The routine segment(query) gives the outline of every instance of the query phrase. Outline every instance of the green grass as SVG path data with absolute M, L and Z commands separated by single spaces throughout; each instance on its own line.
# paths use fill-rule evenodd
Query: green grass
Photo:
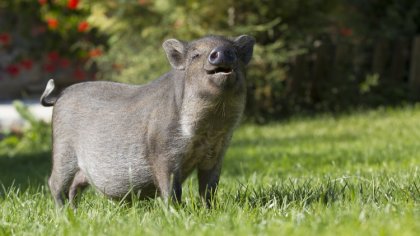
M 204 208 L 198 198 L 196 179 L 195 175 L 184 183 L 183 205 L 166 207 L 160 200 L 136 201 L 130 204 L 110 200 L 90 190 L 83 195 L 76 213 L 69 208 L 56 210 L 46 185 L 50 167 L 49 153 L 42 152 L 31 155 L 18 155 L 12 158 L 0 157 L 0 180 L 3 184 L 0 194 L 0 234 L 37 235 L 195 235 L 416 235 L 420 230 L 420 106 L 396 109 L 382 109 L 340 117 L 326 116 L 310 119 L 295 119 L 288 122 L 263 126 L 243 125 L 237 131 L 226 157 L 215 208 L 211 210 Z

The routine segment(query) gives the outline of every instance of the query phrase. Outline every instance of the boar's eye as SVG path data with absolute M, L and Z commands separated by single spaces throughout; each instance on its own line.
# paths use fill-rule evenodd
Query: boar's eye
M 191 59 L 194 60 L 200 57 L 200 53 L 197 51 L 193 51 L 191 55 Z

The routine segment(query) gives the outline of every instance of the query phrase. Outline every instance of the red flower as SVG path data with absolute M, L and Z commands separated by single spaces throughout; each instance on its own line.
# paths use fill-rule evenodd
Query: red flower
M 11 37 L 9 33 L 1 33 L 0 36 L 0 43 L 5 44 L 3 45 L 8 45 L 10 43 L 11 39 Z
M 59 55 L 58 52 L 54 51 L 52 51 L 47 54 L 49 55 L 47 55 L 50 62 L 57 61 L 59 59 Z
M 18 66 L 14 65 L 10 65 L 6 67 L 6 70 L 9 75 L 13 76 L 13 77 L 18 75 L 19 74 L 19 70 Z
M 31 28 L 31 35 L 33 36 L 37 36 L 46 32 L 46 27 L 42 25 L 43 26 L 35 26 Z
M 60 66 L 61 68 L 65 68 L 69 67 L 70 63 L 70 61 L 66 58 L 62 58 L 60 61 Z
M 143 6 L 144 5 L 148 4 L 149 1 L 147 0 L 138 0 L 138 4 Z
M 47 0 L 38 0 L 39 4 L 41 5 L 45 5 L 47 2 Z
M 98 57 L 102 55 L 102 50 L 98 48 L 96 48 L 89 51 L 89 57 L 91 58 Z
M 73 10 L 76 9 L 80 1 L 78 0 L 70 0 L 67 2 L 67 6 L 68 8 Z
M 343 27 L 345 28 L 340 28 L 339 31 L 340 35 L 345 36 L 343 37 L 348 37 L 352 35 L 353 33 L 351 28 L 347 28 Z
M 31 69 L 33 65 L 33 61 L 29 59 L 25 59 L 20 62 L 20 63 L 23 68 L 27 70 L 30 70 Z
M 86 30 L 90 27 L 89 26 L 88 22 L 84 21 L 83 21 L 79 23 L 78 26 L 78 30 L 79 32 L 83 32 L 88 31 Z
M 55 68 L 55 67 L 52 63 L 48 63 L 43 66 L 44 71 L 50 72 L 50 73 L 54 72 Z
M 73 76 L 75 76 L 77 80 L 85 80 L 86 76 L 85 72 L 79 68 L 78 68 L 73 72 Z
M 57 28 L 59 23 L 57 19 L 53 18 L 48 18 L 47 21 L 48 27 L 51 29 L 55 29 Z

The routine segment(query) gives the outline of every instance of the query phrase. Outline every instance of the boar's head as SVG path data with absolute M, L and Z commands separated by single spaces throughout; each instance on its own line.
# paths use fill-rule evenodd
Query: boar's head
M 163 43 L 163 47 L 166 53 L 171 66 L 176 70 L 183 71 L 186 85 L 192 89 L 204 92 L 209 95 L 219 95 L 222 93 L 239 91 L 245 90 L 244 66 L 248 64 L 252 56 L 255 40 L 252 36 L 243 35 L 233 39 L 217 36 L 209 36 L 190 42 L 185 42 L 174 39 L 167 40 Z

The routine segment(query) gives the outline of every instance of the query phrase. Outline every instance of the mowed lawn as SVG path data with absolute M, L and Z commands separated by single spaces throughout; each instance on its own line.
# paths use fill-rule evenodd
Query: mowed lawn
M 183 184 L 183 205 L 166 207 L 160 200 L 135 201 L 130 204 L 109 200 L 89 189 L 81 198 L 76 213 L 68 207 L 61 210 L 55 208 L 46 183 L 50 168 L 50 155 L 47 151 L 30 155 L 18 155 L 12 158 L 0 157 L 0 180 L 4 186 L 0 189 L 0 235 L 221 235 L 419 235 L 420 229 L 420 106 L 395 109 L 381 109 L 336 117 L 326 115 L 322 117 L 299 119 L 262 126 L 243 124 L 236 132 L 225 159 L 215 209 L 208 210 L 199 202 L 195 173 Z

